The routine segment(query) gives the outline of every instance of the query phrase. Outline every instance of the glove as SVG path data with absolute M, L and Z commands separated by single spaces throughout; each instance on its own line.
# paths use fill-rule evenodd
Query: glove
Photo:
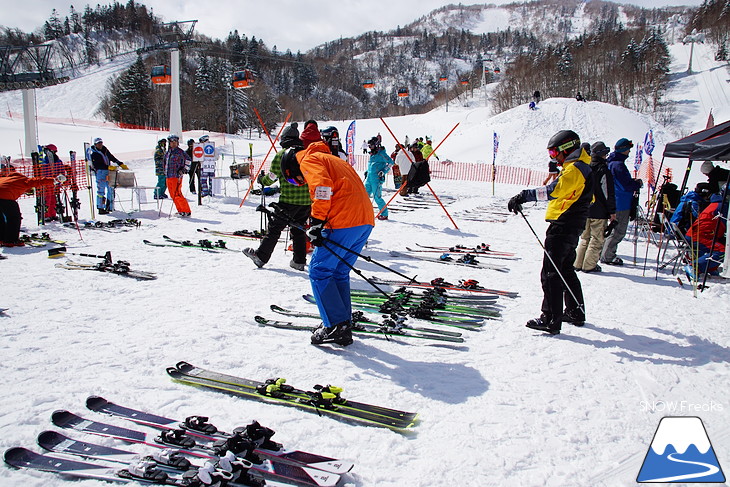
M 378 177 L 380 181 L 385 181 L 385 175 L 384 171 L 379 171 L 378 173 Z
M 618 225 L 618 221 L 616 220 L 612 220 L 608 225 L 604 231 L 604 238 L 608 238 L 611 234 L 616 226 Z
M 129 170 L 129 168 L 126 164 L 122 163 L 119 164 L 119 168 L 120 168 L 124 170 Z
M 367 179 L 368 173 L 366 170 L 364 173 L 364 178 Z
M 643 186 L 643 180 L 641 179 L 635 179 L 636 183 L 637 181 L 639 185 L 639 188 L 642 188 Z
M 115 171 L 119 168 L 118 167 L 113 165 L 109 165 L 108 167 L 108 171 Z
M 518 194 L 512 197 L 509 201 L 507 207 L 510 212 L 517 214 L 522 212 L 522 205 L 526 200 L 524 194 L 524 190 Z
M 266 186 L 263 181 L 265 177 L 265 175 L 264 171 L 260 171 L 258 176 L 257 179 L 258 184 L 259 184 L 262 186 Z
M 321 246 L 324 242 L 324 238 L 322 235 L 322 230 L 323 232 L 325 221 L 314 218 L 311 218 L 310 223 L 310 227 L 307 232 L 311 244 L 316 247 Z

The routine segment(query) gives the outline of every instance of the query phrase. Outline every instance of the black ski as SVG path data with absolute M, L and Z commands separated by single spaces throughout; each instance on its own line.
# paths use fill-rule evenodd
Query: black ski
M 75 270 L 88 270 L 111 273 L 140 280 L 153 280 L 158 277 L 153 273 L 135 270 L 130 269 L 129 263 L 125 261 L 117 261 L 116 263 L 102 262 L 96 264 L 82 263 L 68 260 L 64 263 L 57 263 L 54 267 Z

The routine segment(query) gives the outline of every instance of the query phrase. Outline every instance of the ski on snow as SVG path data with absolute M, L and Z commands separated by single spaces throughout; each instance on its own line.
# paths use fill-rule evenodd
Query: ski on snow
M 369 280 L 375 284 L 402 287 L 433 288 L 443 289 L 449 291 L 460 291 L 480 294 L 491 294 L 513 298 L 519 297 L 517 292 L 496 289 L 486 288 L 478 284 L 477 280 L 460 280 L 458 284 L 448 282 L 441 278 L 436 278 L 429 282 L 410 280 L 412 281 L 398 280 L 391 280 L 383 279 L 373 276 Z
M 514 253 L 501 251 L 496 251 L 491 249 L 489 244 L 482 243 L 476 246 L 471 247 L 458 244 L 454 246 L 433 246 L 416 243 L 417 246 L 423 249 L 446 252 L 483 254 L 508 257 L 513 257 L 518 258 Z
M 125 419 L 146 426 L 163 430 L 173 430 L 182 429 L 190 436 L 204 441 L 213 442 L 230 438 L 236 434 L 243 434 L 257 444 L 254 453 L 260 456 L 274 461 L 312 468 L 338 474 L 346 473 L 352 469 L 353 463 L 302 451 L 286 451 L 281 445 L 270 440 L 274 432 L 255 423 L 248 427 L 236 428 L 233 433 L 222 432 L 208 422 L 208 417 L 192 416 L 180 421 L 118 405 L 99 396 L 89 396 L 86 402 L 88 408 L 93 411 Z
M 403 330 L 422 332 L 429 334 L 438 334 L 456 337 L 462 336 L 461 332 L 452 331 L 433 328 L 417 327 L 412 326 L 401 323 L 400 326 Z M 319 315 L 315 313 L 311 313 L 286 309 L 276 305 L 270 305 L 270 309 L 275 312 L 286 316 L 308 318 L 320 319 Z M 361 311 L 354 311 L 352 318 L 352 322 L 358 324 L 371 325 L 375 327 L 380 327 L 381 323 L 378 322 L 365 317 Z M 393 318 L 391 315 L 389 318 Z
M 167 367 L 167 373 L 177 382 L 218 390 L 247 398 L 299 407 L 319 414 L 353 421 L 375 426 L 387 427 L 396 431 L 405 431 L 414 426 L 418 415 L 414 413 L 392 409 L 370 404 L 352 401 L 341 396 L 342 388 L 316 385 L 313 392 L 297 389 L 287 384 L 284 378 L 271 379 L 261 382 L 211 371 L 197 367 L 186 362 L 180 362 L 174 367 Z
M 153 280 L 158 277 L 153 273 L 135 270 L 130 269 L 129 263 L 125 261 L 117 261 L 116 263 L 102 262 L 96 264 L 84 263 L 68 260 L 64 263 L 57 263 L 54 267 L 75 270 L 90 270 L 110 273 L 133 278 L 140 280 Z
M 148 240 L 142 240 L 147 245 L 159 247 L 172 247 L 193 248 L 215 253 L 222 250 L 233 252 L 240 252 L 237 250 L 228 248 L 226 242 L 222 240 L 213 241 L 206 239 L 202 239 L 195 242 L 188 240 L 179 240 L 173 239 L 163 234 L 164 243 L 153 242 Z
M 396 326 L 374 325 L 369 325 L 361 323 L 354 323 L 352 326 L 352 333 L 389 339 L 392 337 L 398 337 L 430 340 L 435 341 L 457 343 L 463 343 L 464 339 L 460 337 L 448 335 L 444 335 L 440 333 L 429 333 L 417 331 L 413 331 L 405 327 L 401 328 Z M 312 332 L 318 327 L 315 325 L 305 325 L 291 322 L 276 320 L 271 320 L 257 315 L 254 320 L 261 326 L 268 326 L 281 329 L 304 331 Z
M 403 252 L 394 251 L 390 251 L 389 255 L 393 257 L 402 257 L 425 261 L 464 266 L 474 268 L 495 270 L 501 272 L 510 272 L 508 267 L 478 262 L 474 257 L 474 254 L 468 253 L 459 258 L 454 258 L 445 253 L 439 258 L 434 258 L 411 254 Z
M 175 448 L 188 455 L 210 460 L 218 460 L 219 456 L 224 454 L 228 445 L 223 445 L 223 449 L 218 449 L 212 444 L 199 444 L 190 436 L 186 435 L 184 430 L 166 430 L 157 435 L 134 430 L 83 418 L 73 413 L 63 410 L 57 410 L 52 415 L 52 423 L 58 427 L 121 440 L 131 443 L 143 444 L 157 448 Z M 250 469 L 268 479 L 310 487 L 333 487 L 339 480 L 339 475 L 313 468 L 304 467 L 280 462 L 269 459 L 265 459 L 257 463 L 252 463 Z M 251 461 L 254 457 L 249 454 L 247 460 Z M 239 456 L 240 451 L 235 451 L 234 455 Z

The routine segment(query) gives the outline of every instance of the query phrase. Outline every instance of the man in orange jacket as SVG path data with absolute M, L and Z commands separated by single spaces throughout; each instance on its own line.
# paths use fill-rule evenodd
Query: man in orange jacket
M 29 178 L 19 173 L 11 166 L 0 168 L 0 246 L 6 247 L 25 246 L 19 239 L 20 230 L 22 217 L 17 199 L 30 189 L 40 186 L 50 186 L 55 182 L 54 178 L 46 177 Z
M 311 339 L 312 344 L 331 342 L 346 346 L 352 343 L 351 322 L 352 312 L 350 294 L 350 271 L 367 240 L 374 225 L 373 209 L 366 191 L 358 175 L 348 163 L 331 154 L 326 143 L 320 141 L 309 143 L 306 148 L 292 147 L 282 157 L 281 168 L 284 176 L 292 185 L 308 183 L 312 202 L 309 235 L 312 245 L 316 247 L 309 263 L 309 275 L 312 288 L 323 324 L 313 332 Z M 300 138 L 305 139 L 306 127 Z

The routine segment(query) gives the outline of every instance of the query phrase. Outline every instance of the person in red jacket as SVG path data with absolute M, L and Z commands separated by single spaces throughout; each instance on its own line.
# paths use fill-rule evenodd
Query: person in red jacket
M 346 346 L 352 343 L 351 323 L 352 311 L 350 295 L 350 271 L 374 227 L 374 216 L 371 203 L 360 177 L 347 162 L 331 154 L 328 146 L 323 142 L 306 140 L 306 127 L 300 138 L 307 144 L 306 149 L 295 147 L 288 149 L 282 157 L 281 167 L 284 178 L 294 185 L 308 184 L 312 202 L 309 235 L 312 245 L 316 247 L 312 255 L 309 266 L 310 282 L 323 324 L 314 331 L 311 337 L 312 344 L 331 342 Z
M 29 190 L 36 187 L 43 186 L 52 186 L 56 180 L 50 177 L 45 177 L 29 178 L 17 172 L 12 166 L 0 168 L 0 246 L 7 247 L 24 246 L 25 244 L 19 240 L 20 229 L 22 217 L 17 199 Z
M 713 275 L 717 275 L 719 267 L 725 256 L 726 231 L 728 212 L 728 202 L 722 200 L 722 194 L 712 194 L 710 204 L 701 212 L 688 231 L 686 236 L 695 257 L 691 265 L 686 265 L 684 269 L 689 279 L 694 280 L 697 276 L 706 272 Z

